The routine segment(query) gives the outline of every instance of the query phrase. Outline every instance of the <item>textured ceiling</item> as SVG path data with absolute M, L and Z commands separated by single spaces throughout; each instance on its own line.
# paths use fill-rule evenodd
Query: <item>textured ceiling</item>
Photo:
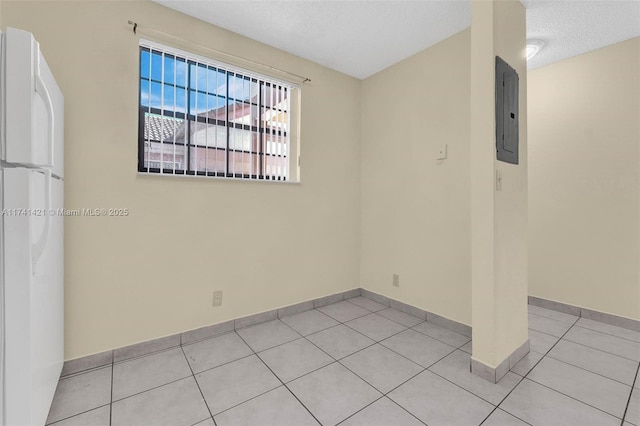
M 470 23 L 470 2 L 465 0 L 415 0 L 411 1 L 389 0 L 382 1 L 346 0 L 251 1 L 245 0 L 226 1 L 218 0 L 153 0 L 158 3 L 224 28 L 360 79 L 365 78 L 468 27 Z M 529 63 L 530 69 L 551 63 L 640 35 L 640 0 L 577 1 L 573 0 L 521 0 L 527 8 L 527 37 L 544 40 L 545 46 Z
M 538 54 L 528 62 L 528 68 L 532 69 L 587 52 L 635 37 L 640 36 L 640 0 L 628 1 L 564 1 L 522 0 L 527 9 L 527 39 L 541 39 L 545 44 Z

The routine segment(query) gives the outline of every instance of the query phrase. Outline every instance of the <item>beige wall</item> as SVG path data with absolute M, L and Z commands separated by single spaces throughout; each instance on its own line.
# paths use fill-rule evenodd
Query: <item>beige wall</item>
M 470 283 L 469 117 L 469 30 L 465 30 L 363 81 L 362 88 L 362 231 L 360 279 L 362 287 L 466 324 L 471 324 Z M 448 159 L 441 161 L 436 160 L 440 144 L 448 144 Z M 396 272 L 400 277 L 400 287 L 392 287 L 392 276 Z
M 66 182 L 66 208 L 121 207 L 131 210 L 126 218 L 72 217 L 65 221 L 66 358 L 74 358 L 342 291 L 359 286 L 360 182 L 360 81 L 146 1 L 127 2 L 5 1 L 2 5 L 2 27 L 11 26 L 34 32 L 66 98 Z M 301 142 L 302 185 L 271 184 L 192 178 L 173 178 L 137 175 L 138 39 L 127 24 L 130 19 L 189 40 L 312 78 L 302 89 L 303 100 Z M 212 290 L 224 290 L 223 307 L 212 308 Z
M 470 30 L 464 31 L 361 82 L 344 75 L 146 1 L 127 2 L 3 1 L 0 24 L 34 32 L 64 93 L 66 102 L 66 207 L 127 207 L 131 213 L 127 218 L 67 218 L 66 223 L 66 358 L 73 358 L 242 316 L 361 286 L 466 324 L 472 323 L 471 291 L 470 70 Z M 640 318 L 638 226 L 638 114 L 638 43 L 636 39 L 534 71 L 530 76 L 530 252 L 531 294 L 634 318 Z M 134 20 L 195 42 L 307 76 L 314 81 L 302 87 L 302 185 L 289 185 L 136 175 L 137 136 L 137 40 L 126 21 Z M 501 264 L 490 263 L 505 292 L 491 300 L 501 305 L 518 296 L 527 279 Z M 522 193 L 527 182 L 502 163 L 504 194 L 497 194 L 495 204 L 504 211 L 514 207 L 500 197 Z M 504 321 L 495 328 L 496 335 L 518 337 L 518 327 Z M 521 228 L 520 215 L 509 227 L 496 230 L 495 241 Z M 211 308 L 211 291 L 224 290 L 223 307 Z M 521 169 L 526 169 L 526 136 L 521 134 Z M 448 143 L 448 160 L 436 161 L 439 146 Z M 514 55 L 509 43 L 495 46 L 500 55 Z M 400 274 L 400 288 L 391 286 L 392 273 Z M 498 314 L 523 316 L 518 302 L 512 312 Z M 528 77 L 517 59 L 521 83 Z
M 526 21 L 524 7 L 518 0 L 492 1 L 477 0 L 472 2 L 471 63 L 471 216 L 473 359 L 494 368 L 501 363 L 527 340 L 527 73 L 524 53 Z M 519 76 L 519 163 L 515 165 L 496 160 L 495 103 L 495 56 L 499 56 L 515 69 Z M 501 175 L 500 186 L 496 182 L 496 172 Z
M 530 294 L 536 296 L 640 320 L 639 228 L 640 73 L 640 37 L 533 70 L 529 75 L 530 202 L 529 207 Z

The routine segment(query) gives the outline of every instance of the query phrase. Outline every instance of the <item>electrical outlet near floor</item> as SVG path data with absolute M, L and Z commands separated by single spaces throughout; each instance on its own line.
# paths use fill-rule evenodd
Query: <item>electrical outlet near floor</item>
M 212 306 L 214 307 L 221 306 L 222 304 L 222 300 L 223 292 L 221 291 L 214 291 L 213 294 L 213 299 Z
M 393 286 L 395 287 L 399 287 L 399 274 L 393 274 L 392 283 Z

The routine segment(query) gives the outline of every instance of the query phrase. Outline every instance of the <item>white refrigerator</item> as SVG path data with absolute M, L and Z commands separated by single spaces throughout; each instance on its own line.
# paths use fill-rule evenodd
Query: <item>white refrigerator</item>
M 2 212 L 0 227 L 1 339 L 1 383 L 0 414 L 3 425 L 44 425 L 55 391 L 63 363 L 64 320 L 63 227 L 63 144 L 64 102 L 62 94 L 31 33 L 9 28 L 1 35 L 0 56 L 0 205 Z

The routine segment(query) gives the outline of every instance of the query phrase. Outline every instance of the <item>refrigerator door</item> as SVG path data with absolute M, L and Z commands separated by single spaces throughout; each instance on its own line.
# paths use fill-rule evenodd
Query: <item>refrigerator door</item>
M 0 307 L 2 308 L 2 312 L 0 312 L 0 425 L 5 425 L 4 406 L 4 373 L 5 359 L 4 352 L 5 342 L 4 309 L 4 269 L 4 240 L 1 236 L 5 235 L 2 218 L 0 215 Z M 3 195 L 4 183 L 3 185 L 4 178 L 1 166 L 0 169 L 0 209 L 2 209 L 4 196 Z
M 6 425 L 44 425 L 52 401 L 63 364 L 63 314 L 63 216 L 50 214 L 52 209 L 62 209 L 63 181 L 51 177 L 50 171 L 20 168 L 3 169 L 4 214 L 2 218 L 5 232 L 4 242 L 5 328 L 5 385 L 4 392 Z
M 63 177 L 64 98 L 44 58 L 40 52 L 39 44 L 35 40 L 31 33 L 8 27 L 4 37 L 4 79 L 6 97 L 4 101 L 5 123 L 4 160 L 9 163 L 50 169 L 55 176 Z

